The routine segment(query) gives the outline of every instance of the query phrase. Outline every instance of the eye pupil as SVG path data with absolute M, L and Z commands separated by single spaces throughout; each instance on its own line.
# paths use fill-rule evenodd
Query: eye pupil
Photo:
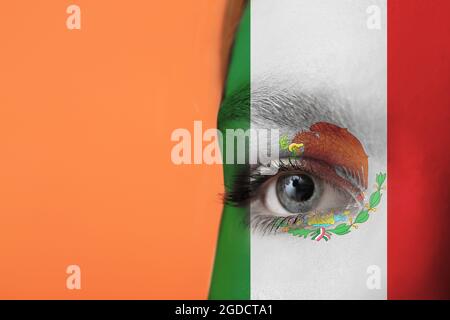
M 312 196 L 314 191 L 314 184 L 311 178 L 305 175 L 299 175 L 293 176 L 288 177 L 286 185 L 286 191 L 290 198 L 297 201 L 305 201 L 309 200 Z
M 278 179 L 277 184 L 277 194 L 279 199 L 281 203 L 288 211 L 293 212 L 304 212 L 308 210 L 309 205 L 308 207 L 305 203 L 313 197 L 315 189 L 315 185 L 313 179 L 307 175 L 301 174 L 297 175 L 282 176 Z

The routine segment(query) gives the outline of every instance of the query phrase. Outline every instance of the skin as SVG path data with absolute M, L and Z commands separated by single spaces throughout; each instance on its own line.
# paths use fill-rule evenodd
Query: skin
M 376 172 L 386 172 L 386 1 L 364 0 L 284 0 L 282 4 L 278 1 L 264 0 L 251 1 L 251 91 L 250 124 L 252 128 L 275 128 L 292 137 L 300 130 L 307 130 L 312 124 L 322 121 L 330 122 L 348 130 L 361 141 L 369 158 L 368 191 L 372 191 Z M 386 297 L 386 196 L 372 218 L 357 230 L 341 237 L 335 236 L 329 241 L 318 242 L 297 238 L 287 234 L 265 234 L 251 229 L 250 254 L 250 298 L 257 299 L 381 299 Z M 369 16 L 365 9 L 374 4 L 381 8 L 381 30 L 371 30 L 365 25 Z M 373 290 L 367 287 L 367 269 L 374 265 L 380 269 L 381 288 Z M 245 115 L 236 112 L 233 118 L 224 116 L 219 126 L 230 128 Z M 260 205 L 252 203 L 249 212 L 261 210 Z M 256 144 L 251 144 L 249 148 L 257 148 Z
M 367 7 L 376 3 L 383 9 L 384 1 L 287 0 L 282 3 L 266 0 L 252 1 L 252 51 L 251 70 L 252 90 L 256 96 L 271 95 L 281 91 L 290 94 L 313 96 L 323 103 L 306 117 L 293 117 L 290 123 L 275 116 L 273 121 L 268 121 L 264 115 L 269 107 L 259 101 L 263 99 L 254 99 L 251 106 L 251 122 L 253 127 L 280 127 L 283 132 L 290 134 L 301 129 L 309 128 L 311 124 L 325 120 L 347 128 L 364 144 L 369 157 L 369 187 L 374 184 L 375 173 L 386 169 L 386 30 L 370 30 L 366 27 Z M 269 236 L 253 233 L 251 240 L 251 256 L 252 298 L 316 299 L 339 298 L 384 298 L 386 294 L 385 288 L 378 290 L 368 290 L 366 283 L 368 265 L 380 265 L 384 284 L 386 265 L 386 208 L 384 202 L 373 219 L 361 229 L 339 238 L 334 237 L 331 241 L 317 243 L 313 241 L 298 239 L 289 235 L 277 235 Z

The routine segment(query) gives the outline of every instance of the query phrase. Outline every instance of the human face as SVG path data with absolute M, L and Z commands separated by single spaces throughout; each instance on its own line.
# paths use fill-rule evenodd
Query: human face
M 320 161 L 325 160 L 334 171 L 308 172 L 307 168 L 314 166 L 301 164 L 274 173 L 253 191 L 249 200 L 250 234 L 250 297 L 256 299 L 307 299 L 386 298 L 386 195 L 369 221 L 356 230 L 357 225 L 352 226 L 349 233 L 341 236 L 330 233 L 330 241 L 310 241 L 273 227 L 261 230 L 261 217 L 286 217 L 295 212 L 307 217 L 320 212 L 328 215 L 327 210 L 337 211 L 357 207 L 348 225 L 352 225 L 364 204 L 364 199 L 355 200 L 359 195 L 355 191 L 344 194 L 334 182 L 338 166 L 349 162 L 336 163 L 340 158 L 332 155 L 349 152 L 349 144 L 356 140 L 359 144 L 353 151 L 364 156 L 353 158 L 354 166 L 364 168 L 361 172 L 349 175 L 356 179 L 360 188 L 367 196 L 372 193 L 377 173 L 386 171 L 386 1 L 362 0 L 286 0 L 282 2 L 267 0 L 253 0 L 251 4 L 250 112 L 249 123 L 251 129 L 278 129 L 281 135 L 288 137 L 288 144 L 293 142 L 298 134 L 313 131 L 314 124 L 326 123 L 325 129 L 339 128 L 335 130 L 312 132 L 322 138 L 313 146 L 310 139 L 305 144 L 303 157 L 295 157 L 294 162 L 313 158 L 311 150 L 320 150 Z M 241 107 L 228 104 L 224 114 L 234 116 L 221 118 L 222 126 L 242 121 L 239 117 L 249 117 L 243 112 L 238 112 Z M 372 14 L 378 15 L 380 28 L 367 27 Z M 378 277 L 375 286 L 368 284 L 371 270 L 375 270 Z M 249 177 L 259 172 L 260 165 L 251 165 Z M 346 139 L 339 140 L 341 130 L 347 129 L 349 134 Z M 250 150 L 260 147 L 252 139 Z M 290 157 L 281 151 L 280 159 Z M 323 139 L 327 132 L 330 136 L 328 141 Z M 333 222 L 330 226 L 335 227 L 339 223 Z M 235 185 L 241 195 L 243 190 Z

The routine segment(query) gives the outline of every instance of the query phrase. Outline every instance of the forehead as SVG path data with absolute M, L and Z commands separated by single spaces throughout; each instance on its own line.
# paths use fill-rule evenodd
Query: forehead
M 307 128 L 315 122 L 326 121 L 348 128 L 369 148 L 369 153 L 380 153 L 384 147 L 383 139 L 371 139 L 377 132 L 385 132 L 386 94 L 386 10 L 385 1 L 361 0 L 285 0 L 281 1 L 265 0 L 252 0 L 251 5 L 251 88 L 252 92 L 251 119 L 253 127 L 277 127 L 287 134 Z M 381 29 L 371 29 L 367 27 L 367 21 L 373 14 L 372 5 L 378 6 Z
M 305 86 L 315 86 L 323 82 L 331 86 L 339 86 L 343 89 L 350 89 L 359 83 L 362 87 L 383 68 L 386 42 L 385 28 L 380 30 L 368 29 L 367 20 L 371 14 L 367 13 L 368 8 L 377 4 L 381 11 L 385 11 L 385 1 L 361 0 L 288 0 L 279 1 L 267 0 L 252 0 L 251 5 L 251 26 L 252 78 L 265 78 L 269 76 L 277 79 L 282 78 L 284 82 L 288 81 L 293 84 L 300 83 Z M 380 15 L 384 27 L 385 21 L 385 15 Z

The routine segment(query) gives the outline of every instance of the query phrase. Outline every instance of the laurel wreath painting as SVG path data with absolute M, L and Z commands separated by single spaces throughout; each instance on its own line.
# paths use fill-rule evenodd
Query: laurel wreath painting
M 319 241 L 323 239 L 327 241 L 331 239 L 332 234 L 340 236 L 350 233 L 352 229 L 357 229 L 359 224 L 365 223 L 370 218 L 370 213 L 376 211 L 376 207 L 380 204 L 382 196 L 382 190 L 385 189 L 386 173 L 381 173 L 376 174 L 376 179 L 375 190 L 371 193 L 368 201 L 365 201 L 364 208 L 356 216 L 354 220 L 350 217 L 348 223 L 343 223 L 339 224 L 335 227 L 329 228 L 321 226 L 317 227 L 307 228 L 283 221 L 277 226 L 282 231 L 288 233 L 294 236 L 306 238 L 310 237 L 311 240 Z M 287 136 L 282 136 L 279 142 L 281 149 L 288 150 L 292 156 L 296 156 L 301 155 L 304 151 L 304 145 L 301 143 L 289 143 Z

